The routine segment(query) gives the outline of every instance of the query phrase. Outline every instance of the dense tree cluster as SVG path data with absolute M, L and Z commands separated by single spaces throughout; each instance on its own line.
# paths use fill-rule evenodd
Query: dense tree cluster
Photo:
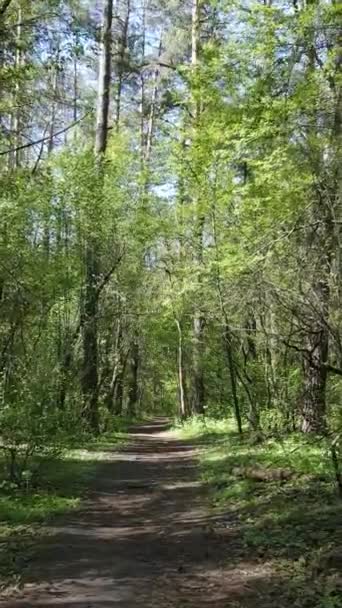
M 342 366 L 341 303 L 342 294 L 341 203 L 341 13 L 336 2 L 304 1 L 150 0 L 106 0 L 99 4 L 86 0 L 0 1 L 0 194 L 1 216 L 0 249 L 0 425 L 5 445 L 26 445 L 28 450 L 41 449 L 84 427 L 98 434 L 114 416 L 160 410 L 181 415 L 234 412 L 240 432 L 244 422 L 257 432 L 260 428 L 330 434 L 339 428 Z

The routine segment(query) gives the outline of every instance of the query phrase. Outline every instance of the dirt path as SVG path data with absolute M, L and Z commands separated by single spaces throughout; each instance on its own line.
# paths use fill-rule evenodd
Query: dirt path
M 111 607 L 130 608 L 209 608 L 255 606 L 256 591 L 255 582 L 266 574 L 264 565 L 259 573 L 257 565 L 228 563 L 234 552 L 234 532 L 229 539 L 215 533 L 214 527 L 219 524 L 209 516 L 205 489 L 198 480 L 195 448 L 187 442 L 176 441 L 166 430 L 165 421 L 157 420 L 149 425 L 141 426 L 132 432 L 130 444 L 103 466 L 89 497 L 80 510 L 55 523 L 52 533 L 43 540 L 22 592 L 14 598 L 0 601 L 1 608 L 107 608 Z

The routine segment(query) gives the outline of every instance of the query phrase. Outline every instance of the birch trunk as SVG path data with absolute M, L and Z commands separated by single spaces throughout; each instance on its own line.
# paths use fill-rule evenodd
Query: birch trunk
M 203 312 L 200 305 L 199 307 L 196 301 L 193 323 L 193 378 L 192 401 L 192 408 L 195 413 L 204 414 L 205 402 L 204 369 L 203 363 L 204 351 L 204 338 L 205 320 Z M 195 226 L 194 239 L 195 247 L 194 256 L 198 279 L 197 278 L 198 290 L 197 301 L 201 301 L 203 254 L 203 242 L 204 216 L 197 196 L 194 201 L 195 213 Z M 193 0 L 192 7 L 192 44 L 191 63 L 194 75 L 198 65 L 199 46 L 200 38 L 200 0 Z M 197 96 L 193 101 L 193 128 L 196 129 L 200 110 L 200 105 Z

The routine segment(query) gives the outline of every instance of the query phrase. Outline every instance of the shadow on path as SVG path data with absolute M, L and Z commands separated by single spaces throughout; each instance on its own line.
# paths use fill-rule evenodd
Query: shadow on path
M 255 564 L 229 564 L 229 555 L 234 556 L 234 545 L 238 542 L 238 529 L 232 528 L 224 542 L 213 533 L 212 527 L 218 519 L 208 514 L 206 503 L 206 490 L 199 481 L 196 461 L 197 449 L 189 443 L 175 440 L 168 431 L 169 423 L 165 418 L 132 428 L 130 444 L 111 456 L 111 460 L 102 465 L 88 497 L 79 510 L 65 518 L 57 519 L 42 540 L 35 559 L 31 565 L 22 591 L 14 597 L 0 601 L 1 608 L 103 608 L 119 606 L 123 608 L 166 608 L 170 607 L 217 608 L 255 606 L 257 590 L 267 576 L 267 567 Z

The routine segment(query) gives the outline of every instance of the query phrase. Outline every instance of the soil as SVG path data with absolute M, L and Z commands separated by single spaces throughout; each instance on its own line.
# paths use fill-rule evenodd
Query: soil
M 48 528 L 25 575 L 23 589 L 0 600 L 0 608 L 116 608 L 220 608 L 268 606 L 272 604 L 271 582 L 272 576 L 271 566 L 261 560 L 250 560 L 241 551 L 238 529 L 233 521 L 210 511 L 207 488 L 199 480 L 197 461 L 199 447 L 188 442 L 176 440 L 168 430 L 166 419 L 157 419 L 151 423 L 132 429 L 129 443 L 119 451 L 110 453 L 108 462 L 102 465 L 87 498 L 80 509 L 55 521 L 53 527 Z M 279 597 L 276 606 L 282 606 Z

